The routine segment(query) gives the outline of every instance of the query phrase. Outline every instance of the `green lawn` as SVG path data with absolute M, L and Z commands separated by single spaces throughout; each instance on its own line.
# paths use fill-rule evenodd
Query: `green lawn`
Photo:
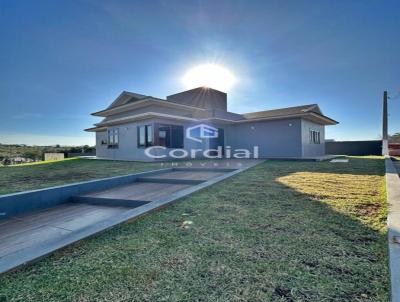
M 101 178 L 134 173 L 154 169 L 158 169 L 162 168 L 160 163 L 150 163 L 130 162 L 118 161 L 96 160 L 74 158 L 66 160 L 43 162 L 13 166 L 0 166 L 0 194 L 5 194 L 27 190 L 35 189 L 89 180 L 97 178 Z
M 387 262 L 386 206 L 384 180 L 384 163 L 381 157 L 363 158 L 350 158 L 350 163 L 328 163 L 269 161 L 206 189 L 180 200 L 171 206 L 69 247 L 35 264 L 0 277 L 0 301 L 375 301 L 389 301 L 389 280 Z

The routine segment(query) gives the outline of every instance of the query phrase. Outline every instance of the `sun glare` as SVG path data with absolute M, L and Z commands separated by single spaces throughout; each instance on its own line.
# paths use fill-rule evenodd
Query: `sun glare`
M 190 89 L 200 87 L 207 87 L 226 92 L 230 90 L 236 82 L 235 76 L 228 69 L 218 65 L 210 64 L 205 64 L 203 65 L 198 65 L 187 71 L 182 80 L 187 89 Z

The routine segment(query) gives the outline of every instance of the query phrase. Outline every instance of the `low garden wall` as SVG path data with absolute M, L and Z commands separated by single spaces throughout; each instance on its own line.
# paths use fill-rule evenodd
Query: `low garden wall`
M 128 184 L 134 182 L 137 178 L 151 175 L 159 173 L 161 171 L 172 171 L 174 168 L 167 168 L 152 171 L 102 179 L 71 184 L 36 190 L 4 195 L 0 196 L 0 220 L 6 218 L 17 215 L 54 206 L 71 201 L 71 197 L 76 195 L 88 193 L 88 192 L 104 190 L 118 186 Z

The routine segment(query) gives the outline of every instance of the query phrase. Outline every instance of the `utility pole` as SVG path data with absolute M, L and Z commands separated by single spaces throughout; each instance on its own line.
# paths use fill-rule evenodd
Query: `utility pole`
M 389 155 L 388 140 L 388 106 L 387 102 L 388 100 L 388 96 L 387 91 L 384 91 L 383 96 L 383 122 L 382 145 L 382 155 L 387 156 L 385 155 Z

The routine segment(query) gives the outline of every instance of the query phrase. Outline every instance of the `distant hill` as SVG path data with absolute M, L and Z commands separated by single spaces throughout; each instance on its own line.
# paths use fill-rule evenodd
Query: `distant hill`
M 40 160 L 43 158 L 43 154 L 47 152 L 51 152 L 74 153 L 80 153 L 82 152 L 87 153 L 94 152 L 96 148 L 87 145 L 83 146 L 58 146 L 60 145 L 52 146 L 29 146 L 22 144 L 0 144 L 0 161 L 6 158 L 22 157 L 29 158 L 35 160 Z

